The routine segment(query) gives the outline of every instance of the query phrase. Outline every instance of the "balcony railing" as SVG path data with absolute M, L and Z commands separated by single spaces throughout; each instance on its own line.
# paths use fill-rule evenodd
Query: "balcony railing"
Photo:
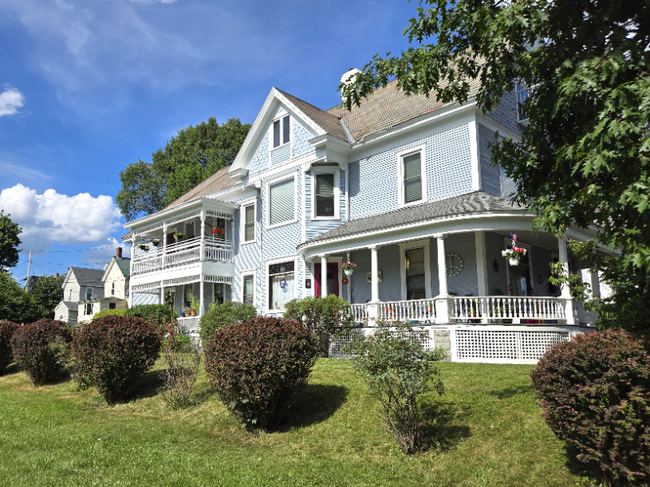
M 435 306 L 434 299 L 422 299 L 420 300 L 412 300 L 389 302 L 380 303 L 378 317 L 380 320 L 413 321 L 433 322 L 435 319 Z
M 154 249 L 147 252 L 134 255 L 133 260 L 133 267 L 132 271 L 133 275 L 156 271 L 163 269 L 200 261 L 221 262 L 232 263 L 232 242 L 218 239 L 206 238 L 203 242 L 203 256 L 201 253 L 201 237 L 195 237 L 190 239 L 182 241 L 162 247 L 154 247 Z

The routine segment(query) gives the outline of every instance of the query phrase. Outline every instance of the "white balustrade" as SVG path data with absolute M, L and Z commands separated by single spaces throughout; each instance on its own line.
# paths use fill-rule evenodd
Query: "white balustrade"
M 366 304 L 351 304 L 350 307 L 353 314 L 355 323 L 367 324 L 368 320 L 368 312 Z
M 435 306 L 434 299 L 423 299 L 419 300 L 412 300 L 385 302 L 380 303 L 378 316 L 379 320 L 396 321 L 412 321 L 433 322 L 435 319 Z
M 485 296 L 481 297 L 469 296 L 464 297 L 454 296 L 450 298 L 453 303 L 451 310 L 451 320 L 459 322 L 483 322 L 481 323 L 508 321 L 519 322 L 523 320 L 542 321 L 566 321 L 565 310 L 565 298 L 543 297 Z

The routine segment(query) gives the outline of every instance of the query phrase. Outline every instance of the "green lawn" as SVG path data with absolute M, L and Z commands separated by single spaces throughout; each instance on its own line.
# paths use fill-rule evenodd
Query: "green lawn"
M 270 434 L 244 432 L 210 389 L 202 374 L 196 388 L 197 405 L 185 411 L 170 412 L 157 392 L 157 374 L 153 371 L 146 376 L 144 393 L 135 401 L 108 408 L 94 390 L 76 391 L 70 380 L 36 389 L 20 371 L 0 377 L 0 486 L 120 486 L 124 485 L 171 486 L 251 486 L 274 485 L 301 486 L 377 486 L 550 486 L 591 485 L 568 468 L 562 443 L 556 440 L 544 423 L 529 380 L 530 366 L 461 364 L 441 363 L 447 395 L 427 402 L 429 413 L 438 412 L 439 422 L 427 424 L 429 451 L 410 457 L 403 455 L 383 428 L 363 383 L 354 376 L 348 361 L 321 358 L 315 367 L 308 387 L 300 397 L 282 431 Z

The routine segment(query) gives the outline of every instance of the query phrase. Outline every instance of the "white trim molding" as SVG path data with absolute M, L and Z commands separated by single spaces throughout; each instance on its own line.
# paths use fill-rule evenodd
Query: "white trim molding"
M 267 230 L 294 223 L 298 221 L 297 174 L 292 172 L 266 182 L 266 213 L 265 217 Z M 270 190 L 271 186 L 291 179 L 294 183 L 294 198 L 293 219 L 273 225 L 271 225 L 270 220 L 271 207 Z
M 310 219 L 315 221 L 326 220 L 341 220 L 340 197 L 340 171 L 338 166 L 323 166 L 321 167 L 312 167 L 310 178 L 311 178 L 311 194 L 309 195 L 311 198 L 311 212 Z M 317 175 L 333 174 L 334 178 L 334 215 L 330 217 L 316 215 L 316 189 Z
M 400 151 L 396 153 L 396 157 L 398 180 L 397 182 L 398 186 L 398 207 L 401 208 L 421 204 L 427 200 L 427 188 L 426 165 L 426 144 L 420 144 Z M 420 153 L 421 181 L 421 199 L 407 203 L 405 202 L 404 183 L 404 166 L 403 161 L 405 157 L 419 152 Z
M 430 253 L 430 239 L 424 239 L 417 241 L 413 241 L 399 244 L 400 258 L 400 270 L 401 292 L 402 300 L 406 300 L 407 298 L 406 272 L 405 261 L 405 252 L 412 249 L 423 248 L 424 252 L 425 287 L 426 298 L 431 298 L 431 276 Z
M 265 261 L 265 271 L 262 285 L 263 293 L 262 293 L 265 297 L 265 302 L 262 307 L 267 315 L 269 313 L 275 314 L 284 313 L 284 308 L 274 309 L 269 307 L 270 294 L 269 283 L 269 270 L 270 266 L 286 262 L 294 261 L 294 299 L 297 297 L 300 289 L 298 275 L 298 270 L 299 258 L 296 254 L 284 257 L 269 259 Z
M 242 270 L 240 273 L 241 284 L 240 301 L 244 303 L 245 288 L 244 286 L 246 277 L 251 276 L 253 277 L 253 301 L 252 305 L 257 308 L 257 269 L 252 269 L 250 270 Z
M 257 214 L 258 210 L 257 197 L 241 202 L 240 203 L 240 245 L 244 245 L 254 243 L 257 241 L 257 227 L 258 223 Z M 245 238 L 245 234 L 246 216 L 245 209 L 251 205 L 255 208 L 253 209 L 254 219 L 254 226 L 253 239 L 247 241 Z

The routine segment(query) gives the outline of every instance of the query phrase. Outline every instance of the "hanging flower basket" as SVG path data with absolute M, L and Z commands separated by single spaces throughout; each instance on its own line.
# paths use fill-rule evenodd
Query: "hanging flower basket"
M 185 235 L 181 233 L 175 233 L 174 236 L 174 238 L 176 241 L 177 242 L 185 239 Z
M 153 245 L 157 247 L 160 243 L 160 239 L 156 238 L 152 238 L 151 241 Z
M 225 235 L 225 228 L 217 227 L 218 226 L 213 226 L 212 228 L 211 226 L 211 230 L 214 236 L 215 235 L 221 235 L 221 236 Z
M 506 258 L 511 266 L 517 266 L 521 258 L 526 255 L 527 249 L 513 245 L 513 247 L 502 251 L 502 256 Z
M 355 269 L 356 269 L 357 265 L 354 263 L 348 261 L 343 263 L 338 267 L 344 271 L 344 272 L 348 277 L 353 275 Z
M 149 246 L 145 244 L 141 244 L 137 245 L 137 248 L 143 250 L 145 252 L 149 251 Z

